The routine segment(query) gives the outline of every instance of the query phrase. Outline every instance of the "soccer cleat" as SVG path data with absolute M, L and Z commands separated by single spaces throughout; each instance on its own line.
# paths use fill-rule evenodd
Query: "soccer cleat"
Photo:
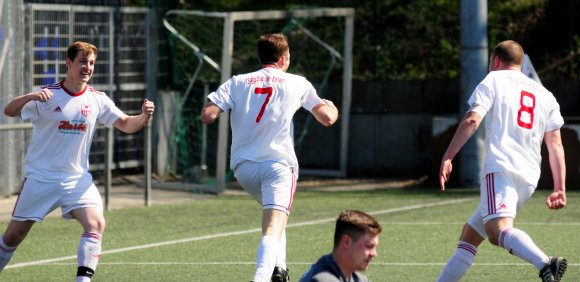
M 290 282 L 289 274 L 289 270 L 288 269 L 284 269 L 280 267 L 276 266 L 274 269 L 271 279 L 271 282 Z
M 567 259 L 560 257 L 550 257 L 548 264 L 540 271 L 539 276 L 542 280 L 542 282 L 559 282 L 564 274 L 566 270 L 567 266 Z

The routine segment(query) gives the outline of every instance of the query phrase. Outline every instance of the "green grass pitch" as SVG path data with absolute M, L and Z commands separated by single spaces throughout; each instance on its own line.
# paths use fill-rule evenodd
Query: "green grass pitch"
M 214 199 L 206 199 L 180 204 L 116 210 L 106 213 L 107 228 L 103 238 L 103 253 L 93 281 L 250 281 L 254 272 L 261 215 L 259 205 L 247 196 L 220 196 Z M 352 191 L 330 192 L 298 190 L 287 230 L 287 257 L 292 281 L 297 281 L 302 273 L 322 255 L 331 252 L 334 220 L 341 211 L 348 209 L 359 209 L 373 214 L 383 226 L 378 253 L 366 274 L 373 281 L 434 281 L 444 264 L 455 249 L 461 228 L 477 204 L 479 192 L 475 190 L 453 189 L 441 193 L 438 188 L 408 188 L 397 190 Z M 76 246 L 82 230 L 77 223 L 49 217 L 45 222 L 35 225 L 28 237 L 19 248 L 9 266 L 0 275 L 0 281 L 72 281 L 76 271 Z M 580 192 L 568 192 L 568 207 L 559 211 L 548 210 L 544 204 L 548 191 L 538 191 L 518 215 L 516 226 L 526 231 L 547 254 L 567 257 L 570 264 L 563 281 L 580 281 L 580 232 L 580 209 L 577 204 L 580 199 Z M 485 241 L 480 248 L 474 264 L 463 281 L 539 281 L 536 268 Z M 4 230 L 7 224 L 3 222 L 0 229 Z

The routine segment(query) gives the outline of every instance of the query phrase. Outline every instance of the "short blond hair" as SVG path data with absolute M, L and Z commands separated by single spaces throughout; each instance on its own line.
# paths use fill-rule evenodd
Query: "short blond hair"
M 97 47 L 89 43 L 80 41 L 76 41 L 69 46 L 67 50 L 66 57 L 72 61 L 74 61 L 74 60 L 78 54 L 78 52 L 83 52 L 84 55 L 87 56 L 90 54 L 94 54 L 96 58 L 97 54 Z

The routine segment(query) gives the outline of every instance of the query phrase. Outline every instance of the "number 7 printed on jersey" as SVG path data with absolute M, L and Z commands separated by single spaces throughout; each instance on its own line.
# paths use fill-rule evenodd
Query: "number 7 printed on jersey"
M 273 88 L 271 87 L 266 87 L 262 88 L 255 88 L 254 94 L 260 95 L 267 94 L 266 98 L 257 117 L 256 118 L 256 123 L 259 123 L 263 115 L 267 105 L 269 102 L 273 92 Z

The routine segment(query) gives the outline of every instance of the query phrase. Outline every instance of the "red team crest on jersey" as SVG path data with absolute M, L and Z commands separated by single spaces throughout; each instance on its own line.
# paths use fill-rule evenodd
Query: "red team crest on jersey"
M 82 103 L 81 106 L 81 112 L 83 116 L 88 117 L 90 115 L 91 111 L 91 106 L 90 104 L 86 104 Z

